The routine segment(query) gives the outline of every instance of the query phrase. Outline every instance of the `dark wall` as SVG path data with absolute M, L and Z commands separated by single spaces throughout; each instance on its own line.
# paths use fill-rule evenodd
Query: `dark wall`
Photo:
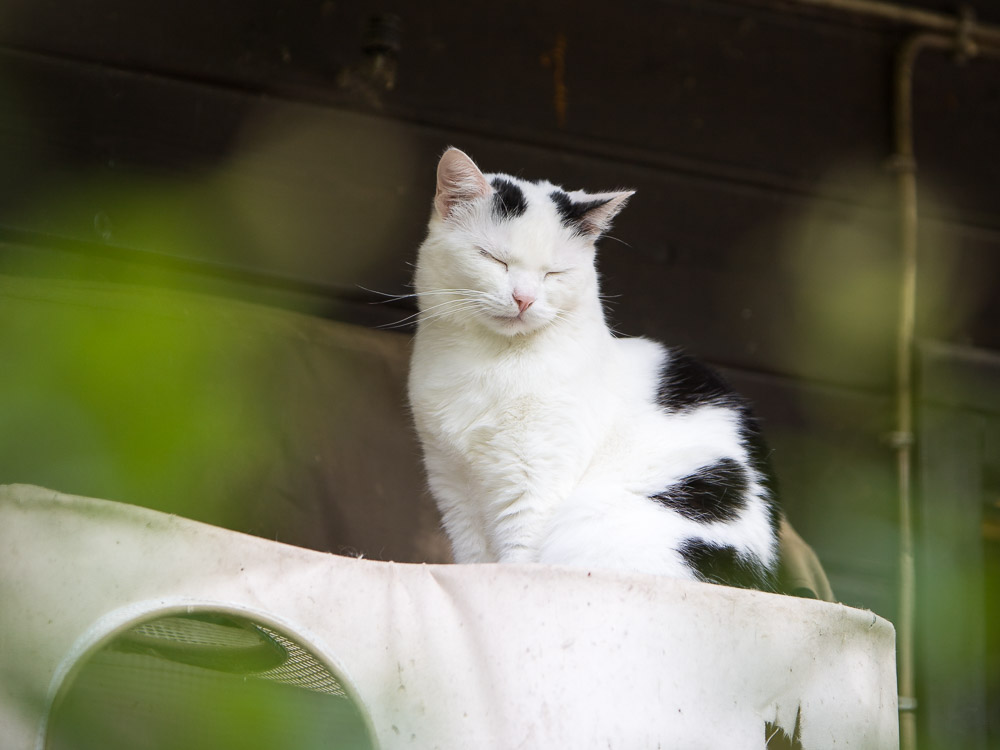
M 359 285 L 394 292 L 407 280 L 406 260 L 423 232 L 434 160 L 446 143 L 462 146 L 489 168 L 542 176 L 576 187 L 632 186 L 640 190 L 604 252 L 608 292 L 623 294 L 614 311 L 623 330 L 665 334 L 723 363 L 830 383 L 881 388 L 889 383 L 895 318 L 894 181 L 885 164 L 892 151 L 890 85 L 893 56 L 906 30 L 834 14 L 779 12 L 752 2 L 637 2 L 583 9 L 572 3 L 436 4 L 397 8 L 399 32 L 375 38 L 400 43 L 392 90 L 365 75 L 370 20 L 395 9 L 375 3 L 181 3 L 154 8 L 111 0 L 66 4 L 7 1 L 0 9 L 0 82 L 5 99 L 2 153 L 7 178 L 0 188 L 0 225 L 192 259 L 329 289 Z M 938 338 L 998 348 L 990 282 L 997 272 L 996 165 L 989 152 L 1000 123 L 996 62 L 957 64 L 944 54 L 931 53 L 918 64 L 915 97 L 918 153 L 927 226 L 924 329 Z M 818 329 L 816 319 L 844 318 L 842 308 L 864 311 L 863 320 Z M 142 198 L 154 192 L 159 205 L 146 213 Z
M 107 0 L 71 3 L 7 0 L 0 8 L 0 238 L 7 242 L 2 263 L 7 272 L 123 279 L 232 295 L 365 323 L 399 321 L 410 309 L 365 305 L 373 291 L 404 293 L 427 216 L 436 158 L 449 143 L 467 149 L 486 170 L 508 171 L 583 188 L 635 187 L 639 192 L 602 246 L 601 265 L 611 318 L 621 333 L 651 335 L 683 346 L 719 365 L 757 404 L 769 435 L 790 518 L 820 554 L 843 601 L 896 617 L 897 518 L 892 455 L 884 436 L 893 429 L 893 375 L 899 280 L 891 110 L 893 58 L 910 29 L 883 22 L 755 0 L 633 0 L 623 3 L 426 3 L 207 1 L 152 4 Z M 1000 63 L 931 52 L 916 65 L 914 108 L 921 197 L 920 337 L 984 349 L 1000 349 L 996 281 L 1000 266 L 1000 186 Z M 1000 23 L 995 3 L 974 3 L 981 21 Z M 923 0 L 909 5 L 950 13 L 951 2 Z

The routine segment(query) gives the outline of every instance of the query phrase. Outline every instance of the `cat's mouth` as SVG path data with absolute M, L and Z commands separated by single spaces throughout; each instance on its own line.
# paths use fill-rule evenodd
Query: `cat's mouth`
M 507 325 L 514 326 L 527 324 L 523 316 L 519 314 L 520 315 L 492 315 L 490 316 L 493 320 L 498 322 L 503 325 Z
M 513 315 L 491 314 L 489 317 L 495 324 L 499 326 L 501 331 L 505 333 L 516 334 L 528 332 L 538 327 L 538 320 L 528 320 L 523 313 Z

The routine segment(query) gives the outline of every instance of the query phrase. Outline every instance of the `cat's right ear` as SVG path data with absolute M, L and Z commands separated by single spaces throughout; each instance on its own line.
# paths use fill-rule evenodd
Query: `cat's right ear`
M 457 205 L 492 194 L 493 189 L 482 173 L 469 156 L 457 148 L 449 148 L 440 159 L 437 171 L 437 187 L 434 204 L 441 218 L 447 219 Z

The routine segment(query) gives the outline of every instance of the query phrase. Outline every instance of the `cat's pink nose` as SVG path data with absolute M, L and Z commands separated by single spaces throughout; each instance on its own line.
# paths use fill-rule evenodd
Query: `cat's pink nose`
M 513 294 L 513 298 L 519 309 L 519 314 L 523 314 L 533 303 L 536 299 L 532 296 L 516 290 Z

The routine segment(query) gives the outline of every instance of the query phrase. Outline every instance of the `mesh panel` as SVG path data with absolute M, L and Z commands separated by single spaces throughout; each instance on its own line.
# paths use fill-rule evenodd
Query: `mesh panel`
M 165 616 L 141 623 L 115 637 L 87 659 L 73 679 L 61 691 L 50 720 L 45 745 L 48 750 L 212 750 L 237 747 L 243 750 L 372 750 L 375 746 L 361 712 L 332 672 L 322 662 L 291 637 L 241 617 L 218 614 Z
M 215 623 L 187 617 L 164 617 L 140 624 L 130 629 L 126 636 L 141 637 L 150 641 L 165 641 L 180 645 L 200 647 L 241 648 L 254 647 L 260 645 L 260 638 L 253 630 Z
M 163 617 L 139 624 L 122 635 L 119 642 L 123 647 L 144 647 L 170 659 L 238 672 L 255 679 L 262 679 L 346 698 L 346 692 L 326 667 L 298 644 L 275 630 L 240 619 L 207 615 Z
M 279 666 L 255 675 L 257 678 L 269 680 L 341 697 L 347 697 L 346 693 L 327 668 L 314 657 L 293 641 L 274 631 L 262 626 L 257 626 L 285 648 L 288 656 L 284 663 Z

